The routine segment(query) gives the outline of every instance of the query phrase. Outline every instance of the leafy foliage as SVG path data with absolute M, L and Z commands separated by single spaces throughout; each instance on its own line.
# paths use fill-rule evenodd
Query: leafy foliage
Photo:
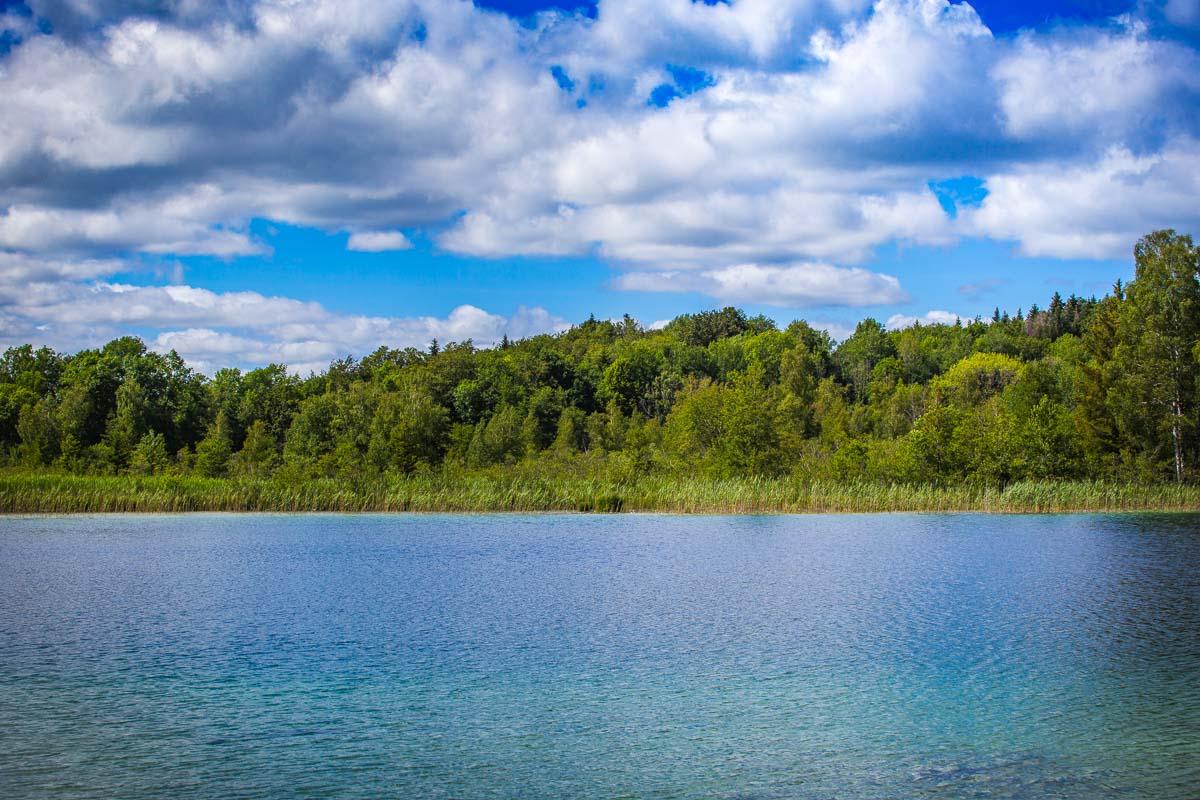
M 653 476 L 696 476 L 713 482 L 751 477 L 916 486 L 972 485 L 1000 490 L 1029 480 L 1194 481 L 1200 473 L 1200 253 L 1189 237 L 1159 230 L 1137 242 L 1135 279 L 1101 300 L 1054 295 L 1045 310 L 1033 306 L 1028 315 L 996 310 L 991 319 L 890 330 L 868 318 L 840 345 L 800 320 L 781 331 L 771 320 L 728 308 L 681 316 L 659 331 L 645 331 L 633 320 L 590 320 L 558 336 L 538 336 L 482 351 L 469 342 L 433 344 L 427 350 L 382 348 L 362 359 L 340 358 L 323 374 L 301 378 L 278 364 L 245 372 L 229 367 L 207 379 L 188 368 L 175 353 L 157 353 L 130 336 L 69 356 L 25 345 L 0 355 L 0 461 L 11 469 L 99 475 L 186 475 L 298 483 L 331 480 L 356 483 L 520 469 L 535 474 L 634 482 Z

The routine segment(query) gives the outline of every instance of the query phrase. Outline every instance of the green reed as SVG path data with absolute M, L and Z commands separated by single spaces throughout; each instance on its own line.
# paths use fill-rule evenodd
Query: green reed
M 0 475 L 0 513 L 188 512 L 192 511 L 329 512 L 533 512 L 537 511 L 719 513 L 945 511 L 1021 512 L 1200 510 L 1200 486 L 1118 484 L 1097 482 L 1020 482 L 1005 487 L 955 486 L 950 487 L 865 483 L 808 482 L 791 479 L 693 477 L 650 474 L 631 479 L 575 475 L 544 476 L 496 471 L 460 474 L 445 473 L 351 481 L 328 479 L 300 481 L 201 478 L 189 476 L 134 477 L 12 473 Z

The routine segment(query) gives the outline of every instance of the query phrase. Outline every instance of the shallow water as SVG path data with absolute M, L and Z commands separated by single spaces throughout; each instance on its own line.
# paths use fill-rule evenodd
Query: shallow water
M 201 516 L 0 518 L 0 797 L 814 798 L 1196 798 L 1200 787 L 1200 516 L 1092 516 L 865 515 L 777 517 L 565 516 Z

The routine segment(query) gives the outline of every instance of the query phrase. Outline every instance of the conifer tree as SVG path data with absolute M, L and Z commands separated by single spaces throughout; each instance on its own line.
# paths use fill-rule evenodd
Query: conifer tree
M 227 473 L 232 450 L 228 423 L 224 411 L 220 411 L 208 431 L 204 439 L 197 445 L 194 469 L 200 475 L 206 477 L 224 477 Z

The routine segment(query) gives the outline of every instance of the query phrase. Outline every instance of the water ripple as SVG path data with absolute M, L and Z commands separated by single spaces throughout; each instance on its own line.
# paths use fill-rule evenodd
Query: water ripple
M 831 799 L 884 798 L 1153 798 L 1195 800 L 1200 788 L 1200 517 L 1181 515 L 1020 517 L 921 515 L 773 517 L 558 517 L 216 516 L 8 518 L 0 531 L 0 795 L 7 798 L 294 797 Z

